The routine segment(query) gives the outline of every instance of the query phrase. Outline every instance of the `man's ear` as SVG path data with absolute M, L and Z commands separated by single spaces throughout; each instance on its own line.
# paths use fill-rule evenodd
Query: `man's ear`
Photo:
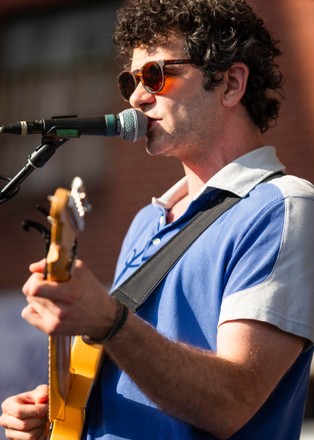
M 232 107 L 238 104 L 241 100 L 245 93 L 249 74 L 249 70 L 246 64 L 242 62 L 235 62 L 224 74 L 223 101 L 224 105 L 228 107 Z

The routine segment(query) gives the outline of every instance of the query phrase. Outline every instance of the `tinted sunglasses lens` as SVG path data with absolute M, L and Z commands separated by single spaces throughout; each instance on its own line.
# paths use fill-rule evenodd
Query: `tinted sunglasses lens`
M 146 89 L 150 92 L 153 93 L 157 93 L 162 89 L 163 85 L 163 74 L 162 69 L 158 63 L 154 62 L 150 62 L 150 63 L 145 64 L 142 70 L 142 80 Z
M 120 91 L 123 98 L 128 102 L 135 89 L 137 84 L 136 85 L 135 79 L 131 73 L 126 71 L 120 74 L 118 78 L 118 82 Z

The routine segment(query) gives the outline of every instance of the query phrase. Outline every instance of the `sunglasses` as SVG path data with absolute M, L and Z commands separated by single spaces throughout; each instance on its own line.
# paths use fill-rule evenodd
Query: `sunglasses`
M 176 60 L 169 60 L 151 61 L 144 64 L 142 68 L 132 71 L 124 71 L 119 74 L 118 79 L 118 83 L 121 94 L 124 100 L 128 101 L 138 85 L 141 82 L 146 91 L 151 94 L 156 94 L 162 91 L 165 84 L 165 77 L 167 74 L 164 70 L 165 66 L 177 64 L 191 64 L 191 61 L 184 59 L 180 59 Z

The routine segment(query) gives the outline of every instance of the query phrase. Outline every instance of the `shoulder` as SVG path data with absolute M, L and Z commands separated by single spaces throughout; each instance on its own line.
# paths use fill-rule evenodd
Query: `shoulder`
M 301 237 L 308 237 L 308 240 L 314 236 L 314 224 L 313 220 L 314 212 L 314 186 L 311 182 L 295 176 L 287 175 L 272 182 L 280 192 L 282 196 L 284 208 L 285 226 L 285 239 L 288 241 L 287 231 L 289 231 L 289 240 L 295 240 L 295 246 L 300 241 Z M 307 249 L 306 243 L 304 243 L 304 248 Z
M 313 201 L 314 199 L 314 185 L 310 182 L 302 178 L 291 175 L 284 175 L 284 176 L 272 180 L 270 183 L 274 184 L 279 189 L 282 194 L 284 198 L 289 197 L 302 197 L 307 198 Z
M 284 175 L 265 182 L 263 182 L 255 187 L 246 197 L 242 199 L 239 205 L 238 214 L 242 220 L 248 219 L 244 222 L 246 227 L 249 218 L 255 222 L 263 220 L 268 223 L 281 222 L 283 227 L 286 220 L 293 219 L 298 222 L 302 222 L 301 215 L 306 213 L 306 217 L 309 218 L 314 215 L 314 185 L 310 182 L 301 178 L 291 175 Z

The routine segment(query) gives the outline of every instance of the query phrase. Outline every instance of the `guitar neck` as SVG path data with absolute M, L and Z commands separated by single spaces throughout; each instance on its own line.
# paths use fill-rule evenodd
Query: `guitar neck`
M 66 228 L 66 225 L 71 225 L 67 208 L 70 195 L 70 191 L 59 187 L 51 199 L 50 220 L 52 224 L 51 233 L 51 241 L 46 260 L 46 278 L 51 281 L 67 281 L 70 277 L 70 273 L 73 257 L 72 247 L 75 240 L 75 231 L 70 227 Z M 70 360 L 71 338 L 60 336 L 49 336 L 48 341 L 49 365 L 49 420 L 51 422 L 57 418 L 65 418 L 65 403 L 70 387 L 71 376 L 70 373 Z
M 86 407 L 97 375 L 99 370 L 104 352 L 103 346 L 95 344 L 89 345 L 85 344 L 80 336 L 75 337 L 73 345 L 71 336 L 49 336 L 49 414 L 50 428 L 49 439 L 54 440 L 80 440 L 84 424 Z M 82 216 L 90 208 L 86 203 L 86 195 L 80 179 L 73 181 L 71 192 L 62 188 L 57 189 L 54 195 L 50 198 L 51 204 L 49 219 L 51 223 L 51 241 L 47 257 L 46 276 L 49 281 L 66 282 L 70 279 L 73 262 L 75 258 L 76 244 L 76 233 L 83 228 Z

